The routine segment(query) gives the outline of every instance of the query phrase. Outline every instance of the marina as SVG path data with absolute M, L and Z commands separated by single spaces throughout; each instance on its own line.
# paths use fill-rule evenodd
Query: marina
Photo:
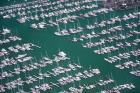
M 0 3 L 0 93 L 140 93 L 140 24 L 140 17 L 139 0 L 133 0 L 130 2 L 126 2 L 126 0 L 114 0 L 109 2 L 109 0 L 105 1 L 91 0 L 2 0 Z

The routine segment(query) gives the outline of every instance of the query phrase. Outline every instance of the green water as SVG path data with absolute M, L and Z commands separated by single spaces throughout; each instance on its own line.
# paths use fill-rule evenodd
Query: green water
M 59 50 L 65 51 L 69 56 L 72 60 L 73 62 L 77 62 L 78 57 L 80 60 L 81 65 L 85 68 L 83 69 L 89 69 L 89 67 L 96 68 L 96 67 L 100 69 L 101 71 L 101 76 L 96 76 L 91 79 L 86 80 L 86 83 L 91 82 L 95 82 L 96 79 L 105 77 L 111 74 L 112 74 L 113 78 L 116 82 L 114 83 L 117 85 L 129 82 L 132 82 L 136 87 L 135 89 L 129 90 L 125 90 L 121 92 L 124 93 L 140 93 L 140 78 L 129 74 L 129 71 L 125 70 L 120 70 L 114 67 L 115 66 L 104 61 L 104 57 L 107 55 L 98 55 L 94 53 L 93 54 L 93 49 L 87 49 L 82 47 L 80 43 L 81 42 L 75 43 L 69 40 L 72 38 L 69 35 L 68 37 L 66 36 L 63 37 L 55 36 L 54 33 L 56 31 L 56 27 L 52 28 L 51 27 L 41 30 L 35 30 L 30 28 L 29 26 L 30 22 L 28 22 L 25 24 L 20 24 L 14 19 L 6 20 L 0 19 L 0 27 L 7 27 L 13 31 L 11 32 L 17 35 L 23 39 L 20 43 L 26 43 L 31 42 L 40 46 L 41 46 L 41 49 L 35 49 L 34 51 L 28 52 L 31 55 L 37 58 L 37 60 L 40 60 L 41 59 L 41 55 L 45 56 L 47 51 L 47 54 L 51 57 L 53 56 L 51 55 L 58 53 Z M 9 2 L 8 2 L 5 0 L 1 0 L 0 2 L 0 6 L 3 6 L 13 4 L 13 1 Z M 62 88 L 56 88 L 56 90 L 47 91 L 46 93 L 54 93 L 58 92 L 58 90 L 66 89 L 68 86 L 66 86 Z M 131 12 L 134 10 L 127 10 L 123 11 L 116 11 L 117 16 L 118 15 L 122 15 L 124 13 Z M 96 88 L 96 90 L 86 91 L 83 93 L 94 93 L 94 91 L 98 91 L 105 88 Z M 87 22 L 86 20 L 80 20 L 80 24 L 84 26 Z M 50 80 L 46 79 L 45 82 L 49 82 L 54 80 L 57 78 L 53 78 Z M 21 3 L 23 1 L 21 0 L 16 0 L 17 3 Z M 98 19 L 99 22 L 103 17 L 101 15 Z M 24 88 L 25 90 L 28 89 L 29 86 L 25 86 Z M 92 22 L 91 20 L 95 20 L 92 18 L 90 18 L 90 23 Z M 11 43 L 8 45 L 15 45 L 15 43 Z M 13 91 L 9 91 L 6 93 L 13 93 Z M 1 46 L 1 48 L 4 47 L 8 47 L 6 46 Z M 43 69 L 44 72 L 47 70 Z M 82 82 L 85 83 L 84 79 Z M 25 77 L 23 74 L 23 78 Z M 70 84 L 71 86 L 74 84 Z M 78 83 L 77 81 L 76 86 Z M 17 54 L 12 55 L 13 56 Z M 111 86 L 112 85 L 108 86 L 111 87 Z M 108 16 L 107 14 L 106 17 Z M 56 66 L 55 64 L 54 67 Z

